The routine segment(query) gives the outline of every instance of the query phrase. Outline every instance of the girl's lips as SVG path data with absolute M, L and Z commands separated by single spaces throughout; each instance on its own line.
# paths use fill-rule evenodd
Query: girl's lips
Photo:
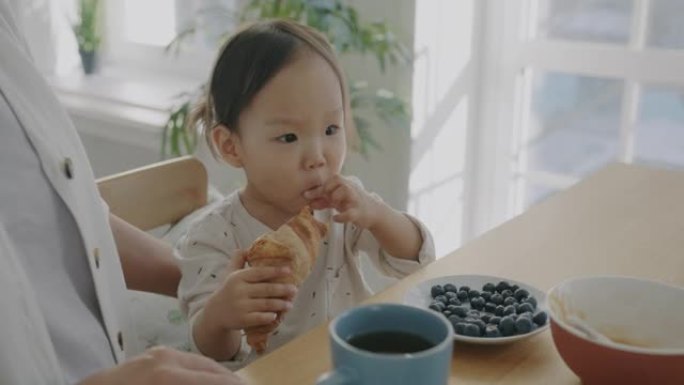
M 305 190 L 302 194 L 305 199 L 314 199 L 322 193 L 322 185 L 317 185 L 309 188 Z

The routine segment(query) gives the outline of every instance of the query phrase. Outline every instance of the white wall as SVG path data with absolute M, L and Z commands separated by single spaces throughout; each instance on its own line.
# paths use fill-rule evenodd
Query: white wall
M 130 131 L 132 127 L 126 127 L 125 119 L 107 119 L 101 120 L 72 110 L 72 118 L 81 135 L 97 177 L 140 166 L 159 160 L 160 138 L 146 134 L 143 138 L 131 140 L 114 133 Z M 391 205 L 402 210 L 406 208 L 408 196 L 408 176 L 410 161 L 410 131 L 386 126 L 380 122 L 372 128 L 373 134 L 383 147 L 380 151 L 374 150 L 370 155 L 368 161 L 356 154 L 350 154 L 346 169 L 348 173 L 359 176 L 369 190 L 377 192 Z M 371 21 L 381 19 L 387 20 L 398 35 L 405 43 L 407 47 L 412 47 L 414 4 L 414 0 L 404 0 L 396 1 L 388 0 L 368 2 L 356 0 L 351 2 L 359 8 L 362 20 Z M 377 65 L 369 59 L 350 58 L 344 60 L 343 65 L 352 79 L 367 80 L 371 86 L 383 87 L 395 92 L 405 100 L 411 101 L 411 75 L 410 68 L 392 69 L 383 75 L 376 69 Z M 224 192 L 230 191 L 242 183 L 241 173 L 212 161 L 206 148 L 200 148 L 198 156 L 206 161 L 210 176 L 210 180 Z M 386 12 L 391 5 L 392 12 Z
M 357 175 L 364 183 L 366 188 L 379 194 L 387 203 L 400 210 L 406 210 L 408 199 L 408 182 L 410 163 L 411 132 L 397 127 L 389 127 L 380 121 L 375 121 L 371 131 L 381 145 L 383 150 L 372 150 L 367 161 L 355 153 L 348 156 L 347 167 L 348 172 Z M 354 0 L 349 2 L 359 9 L 362 19 L 367 21 L 386 20 L 410 52 L 413 46 L 415 0 L 394 0 L 372 1 Z M 390 68 L 382 75 L 373 57 L 362 60 L 353 58 L 342 61 L 350 79 L 367 80 L 370 86 L 385 88 L 395 93 L 410 104 L 412 84 L 412 72 L 410 66 Z

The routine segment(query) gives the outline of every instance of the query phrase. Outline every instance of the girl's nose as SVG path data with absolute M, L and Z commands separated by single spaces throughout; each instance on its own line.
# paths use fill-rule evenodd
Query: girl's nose
M 314 169 L 319 168 L 325 165 L 325 157 L 322 150 L 319 146 L 312 146 L 307 156 L 306 163 L 306 169 Z
M 316 169 L 321 167 L 325 165 L 325 160 L 322 154 L 320 155 L 315 157 L 308 160 L 307 163 L 307 169 Z

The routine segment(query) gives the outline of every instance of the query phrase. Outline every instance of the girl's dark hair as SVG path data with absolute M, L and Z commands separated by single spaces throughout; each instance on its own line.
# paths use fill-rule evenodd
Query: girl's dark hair
M 350 118 L 346 83 L 333 49 L 325 36 L 310 27 L 288 20 L 269 20 L 252 24 L 233 35 L 222 49 L 215 64 L 208 89 L 203 97 L 197 104 L 188 118 L 188 126 L 192 129 L 199 128 L 213 153 L 216 155 L 211 138 L 211 131 L 219 124 L 223 124 L 231 131 L 238 132 L 238 119 L 240 114 L 251 102 L 257 93 L 285 66 L 290 62 L 301 49 L 305 48 L 317 54 L 327 61 L 339 79 L 345 111 L 345 123 L 350 131 L 354 128 Z

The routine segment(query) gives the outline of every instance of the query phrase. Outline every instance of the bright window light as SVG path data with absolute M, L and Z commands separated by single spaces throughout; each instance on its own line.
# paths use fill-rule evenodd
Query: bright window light
M 135 43 L 158 46 L 166 46 L 174 37 L 176 33 L 176 23 L 175 2 L 172 0 L 124 0 L 125 23 L 124 28 L 126 40 Z

